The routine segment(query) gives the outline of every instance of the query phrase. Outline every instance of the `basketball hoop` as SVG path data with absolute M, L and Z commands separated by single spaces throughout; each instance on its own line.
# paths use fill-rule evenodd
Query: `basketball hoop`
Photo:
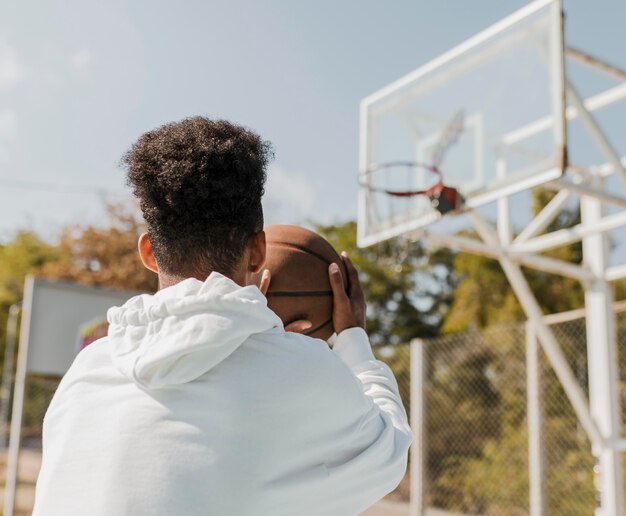
M 430 164 L 408 161 L 395 161 L 375 164 L 367 168 L 360 176 L 359 184 L 370 192 L 382 193 L 392 197 L 405 198 L 410 198 L 418 196 L 425 196 L 429 198 L 431 206 L 441 214 L 457 211 L 462 207 L 463 199 L 457 189 L 444 184 L 443 177 L 440 167 L 448 151 L 458 140 L 460 135 L 464 130 L 464 111 L 457 112 L 443 130 L 439 139 L 432 152 L 432 159 Z M 418 189 L 405 189 L 376 186 L 373 176 L 381 175 L 385 178 L 384 185 L 393 184 L 393 181 L 386 181 L 398 175 L 396 169 L 405 169 L 405 176 L 411 180 L 420 178 L 419 183 L 424 188 Z
M 440 172 L 436 166 L 413 162 L 388 162 L 369 167 L 367 171 L 361 175 L 360 185 L 364 188 L 371 192 L 376 192 L 399 198 L 410 198 L 418 196 L 424 196 L 428 197 L 433 208 L 443 214 L 458 210 L 462 207 L 463 199 L 461 195 L 456 188 L 450 187 L 445 185 Z M 409 171 L 409 174 L 414 175 L 427 173 L 432 177 L 431 185 L 426 188 L 417 190 L 388 189 L 380 187 L 373 186 L 369 179 L 374 173 L 391 174 L 398 168 L 402 168 Z

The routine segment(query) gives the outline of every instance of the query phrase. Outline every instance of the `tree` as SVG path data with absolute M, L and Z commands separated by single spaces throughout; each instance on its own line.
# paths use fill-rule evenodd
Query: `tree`
M 4 357 L 4 351 L 6 335 L 6 327 L 9 309 L 12 304 L 18 304 L 22 299 L 24 282 L 27 274 L 36 273 L 43 265 L 59 260 L 59 254 L 56 247 L 43 241 L 31 231 L 21 231 L 16 234 L 12 240 L 0 247 L 0 342 L 2 342 L 2 357 Z
M 143 223 L 134 209 L 126 205 L 109 205 L 107 209 L 109 217 L 109 225 L 105 227 L 82 227 L 77 225 L 66 228 L 62 233 L 58 247 L 59 260 L 44 265 L 41 270 L 41 274 L 50 279 L 66 280 L 83 284 L 113 288 L 152 292 L 158 289 L 157 276 L 145 268 L 141 262 L 137 250 L 137 240 L 144 228 Z
M 0 304 L 7 306 L 21 301 L 25 277 L 29 274 L 37 271 L 47 263 L 59 260 L 59 253 L 56 246 L 46 243 L 32 232 L 23 231 L 17 233 L 13 239 L 6 244 L 0 247 Z

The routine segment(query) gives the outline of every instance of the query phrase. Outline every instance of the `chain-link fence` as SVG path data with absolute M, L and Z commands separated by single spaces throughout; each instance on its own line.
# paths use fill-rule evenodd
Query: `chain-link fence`
M 424 456 L 424 505 L 455 513 L 512 516 L 528 514 L 530 485 L 528 459 L 526 328 L 525 324 L 513 324 L 432 339 L 423 342 Z M 545 473 L 544 479 L 547 511 L 549 515 L 592 515 L 596 504 L 593 470 L 594 462 L 589 441 L 581 428 L 561 385 L 545 357 L 540 353 Z M 41 437 L 43 417 L 60 379 L 27 374 L 18 475 L 17 514 L 30 514 L 41 457 Z M 577 318 L 551 325 L 553 331 L 584 393 L 588 392 L 585 319 Z M 410 415 L 411 375 L 410 345 L 403 345 L 388 349 L 377 350 L 377 356 L 390 365 L 396 376 L 404 403 Z M 620 391 L 622 418 L 626 417 L 626 353 L 620 353 Z M 626 342 L 626 306 L 617 313 L 617 342 Z M 408 502 L 410 494 L 409 473 L 390 498 Z
M 506 516 L 528 515 L 530 510 L 529 441 L 527 380 L 527 327 L 524 323 L 495 326 L 485 330 L 439 337 L 421 343 L 422 393 L 424 418 L 420 426 L 423 436 L 423 505 L 457 514 L 477 514 Z M 547 514 L 563 516 L 592 515 L 597 505 L 594 477 L 594 461 L 589 440 L 581 427 L 563 388 L 543 352 L 539 351 L 542 468 L 540 482 L 545 499 L 543 503 Z M 547 317 L 548 322 L 583 392 L 588 395 L 586 332 L 583 310 L 566 316 Z M 410 346 L 400 346 L 393 349 L 380 349 L 377 354 L 390 365 L 396 374 L 405 405 L 410 409 Z M 623 419 L 626 415 L 626 352 L 619 355 L 619 389 Z M 626 306 L 620 304 L 616 314 L 617 343 L 626 342 Z M 391 497 L 409 501 L 409 474 Z

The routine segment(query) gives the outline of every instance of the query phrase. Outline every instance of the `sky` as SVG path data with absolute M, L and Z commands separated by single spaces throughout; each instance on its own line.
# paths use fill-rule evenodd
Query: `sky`
M 332 223 L 356 219 L 359 104 L 361 99 L 433 58 L 526 4 L 518 0 L 347 0 L 341 1 L 235 0 L 137 1 L 52 0 L 44 1 L 4 2 L 0 9 L 0 241 L 8 239 L 18 230 L 31 229 L 51 240 L 68 224 L 103 224 L 103 204 L 131 199 L 118 161 L 140 134 L 161 124 L 195 115 L 226 118 L 252 128 L 273 144 L 276 157 L 270 168 L 265 204 L 268 223 Z M 621 24 L 626 17 L 624 0 L 565 1 L 568 43 L 626 68 L 626 35 Z

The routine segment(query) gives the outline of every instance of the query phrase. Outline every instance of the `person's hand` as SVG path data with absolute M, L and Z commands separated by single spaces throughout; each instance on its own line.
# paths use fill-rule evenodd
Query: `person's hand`
M 358 276 L 358 272 L 345 252 L 342 252 L 342 259 L 348 274 L 348 293 L 344 289 L 341 271 L 337 264 L 332 263 L 329 267 L 329 277 L 331 286 L 333 293 L 333 325 L 336 333 L 338 334 L 343 330 L 355 327 L 365 328 L 366 305 L 363 293 Z
M 312 327 L 312 322 L 307 320 L 298 320 L 292 322 L 285 326 L 285 331 L 288 332 L 303 333 Z M 259 287 L 259 289 L 267 298 L 267 293 L 271 280 L 271 273 L 268 269 L 264 269 L 262 275 Z

